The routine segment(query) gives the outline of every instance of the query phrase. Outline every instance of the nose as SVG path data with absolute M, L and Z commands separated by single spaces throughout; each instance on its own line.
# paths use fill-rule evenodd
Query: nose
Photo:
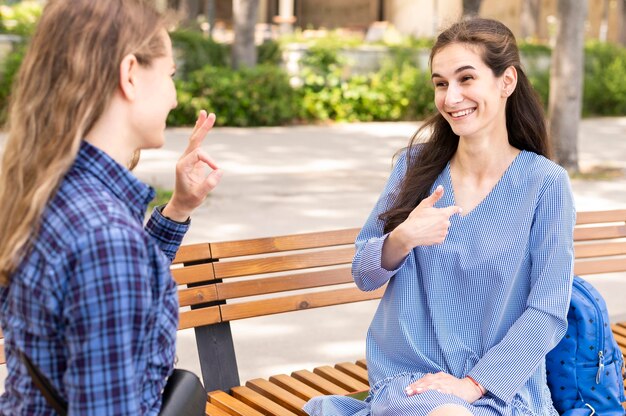
M 459 86 L 451 83 L 446 90 L 445 103 L 446 106 L 453 106 L 458 103 L 462 101 L 462 96 L 461 91 Z

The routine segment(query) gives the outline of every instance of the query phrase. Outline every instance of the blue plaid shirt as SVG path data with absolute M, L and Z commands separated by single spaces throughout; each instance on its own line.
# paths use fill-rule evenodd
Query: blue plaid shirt
M 0 415 L 55 415 L 35 386 L 16 353 L 18 349 L 26 353 L 69 403 L 69 415 L 157 415 L 160 408 L 162 390 L 173 367 L 178 316 L 177 290 L 168 267 L 189 226 L 168 220 L 155 210 L 144 228 L 142 224 L 147 205 L 154 198 L 154 191 L 103 152 L 87 143 L 83 143 L 76 160 L 44 212 L 38 234 L 33 237 L 31 248 L 12 277 L 9 287 L 0 287 L 0 322 L 4 333 L 8 373 L 4 393 L 0 398 Z

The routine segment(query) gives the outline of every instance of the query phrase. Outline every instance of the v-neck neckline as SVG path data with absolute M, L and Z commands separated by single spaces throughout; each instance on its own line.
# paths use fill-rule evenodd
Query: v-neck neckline
M 498 189 L 503 181 L 504 180 L 525 151 L 521 150 L 511 162 L 491 189 L 480 202 L 469 211 L 465 211 L 457 216 L 462 219 L 465 219 L 471 215 L 481 207 L 486 204 L 491 197 Z M 446 178 L 448 185 L 448 190 L 451 200 L 451 205 L 456 205 L 456 197 L 451 174 L 451 161 L 448 161 L 445 168 Z

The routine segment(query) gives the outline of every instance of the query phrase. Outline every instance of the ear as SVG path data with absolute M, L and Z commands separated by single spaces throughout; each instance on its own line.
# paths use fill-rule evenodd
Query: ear
M 504 72 L 501 78 L 502 82 L 502 97 L 505 98 L 511 95 L 516 88 L 517 80 L 517 69 L 513 66 L 509 66 Z
M 137 59 L 132 53 L 123 58 L 119 68 L 119 88 L 123 97 L 130 101 L 134 101 L 136 94 L 136 82 L 137 72 L 139 65 Z

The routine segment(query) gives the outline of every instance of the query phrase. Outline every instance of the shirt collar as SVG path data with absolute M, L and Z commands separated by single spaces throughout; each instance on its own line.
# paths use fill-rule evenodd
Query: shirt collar
M 131 209 L 131 210 L 139 219 L 143 220 L 148 205 L 155 195 L 155 190 L 151 187 L 143 183 L 137 178 L 125 167 L 119 164 L 103 151 L 87 142 L 82 140 L 80 150 L 74 163 L 74 167 L 92 174 L 115 196 Z

